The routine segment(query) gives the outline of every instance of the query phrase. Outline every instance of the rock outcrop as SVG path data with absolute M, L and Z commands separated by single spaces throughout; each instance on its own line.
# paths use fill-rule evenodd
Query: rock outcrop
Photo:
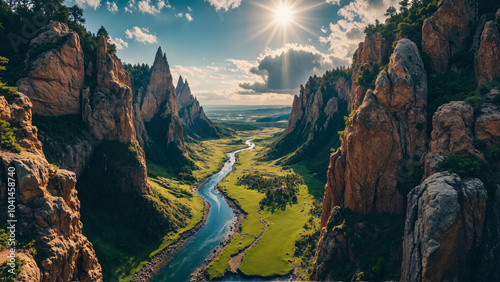
M 375 91 L 368 90 L 360 107 L 350 118 L 340 150 L 331 156 L 327 184 L 325 188 L 321 226 L 325 227 L 333 206 L 349 207 L 354 212 L 365 214 L 370 213 L 403 213 L 403 199 L 397 188 L 397 181 L 404 176 L 408 171 L 414 155 L 421 155 L 425 150 L 425 136 L 427 88 L 426 73 L 416 45 L 407 39 L 399 40 L 388 66 L 389 72 L 381 72 L 377 78 Z
M 350 246 L 352 242 L 350 242 L 349 238 L 344 237 L 343 231 L 339 230 L 334 230 L 333 227 L 343 224 L 343 219 L 344 221 L 340 207 L 337 207 L 332 210 L 328 220 L 328 229 L 325 228 L 321 237 L 318 243 L 318 249 L 311 276 L 311 281 L 334 281 L 337 279 L 333 276 L 332 269 L 333 266 L 343 266 L 354 260 L 354 254 Z
M 435 174 L 428 178 L 419 186 L 412 190 L 408 196 L 408 202 L 403 245 L 402 281 L 467 281 L 467 268 L 463 267 L 472 256 L 471 250 L 478 247 L 481 241 L 486 210 L 487 192 L 482 182 L 476 179 L 464 181 L 458 175 L 445 172 Z
M 184 130 L 182 126 L 182 122 L 179 116 L 179 112 L 176 95 L 176 90 L 173 84 L 173 80 L 167 60 L 166 56 L 159 47 L 155 57 L 155 60 L 146 86 L 138 89 L 137 102 L 134 106 L 136 118 L 134 123 L 137 130 L 137 138 L 140 142 L 141 146 L 147 148 L 151 146 L 150 142 L 157 142 L 154 137 L 159 136 L 151 136 L 148 132 L 148 123 L 162 124 L 161 129 L 156 131 L 161 131 L 162 139 L 165 139 L 159 142 L 166 142 L 166 146 L 174 144 L 184 147 Z
M 481 140 L 485 141 L 490 148 L 494 147 L 495 145 L 500 144 L 500 107 L 493 104 L 487 103 L 482 106 L 476 119 L 474 128 L 475 138 Z
M 82 91 L 83 107 L 83 119 L 88 124 L 90 131 L 95 139 L 100 140 L 117 140 L 121 142 L 131 142 L 136 140 L 136 135 L 134 127 L 134 114 L 132 106 L 132 92 L 128 73 L 125 71 L 119 59 L 113 54 L 107 52 L 107 39 L 105 35 L 101 35 L 98 39 L 96 68 L 97 80 L 97 87 L 91 91 L 89 87 Z
M 76 179 L 75 174 L 66 170 L 56 169 L 47 162 L 41 150 L 41 144 L 37 139 L 37 132 L 36 127 L 31 126 L 31 105 L 27 97 L 21 94 L 10 104 L 6 103 L 4 97 L 0 97 L 0 118 L 14 124 L 14 118 L 18 122 L 16 126 L 26 138 L 18 142 L 24 150 L 20 153 L 14 153 L 0 150 L 0 194 L 2 217 L 6 216 L 7 190 L 8 185 L 5 181 L 10 168 L 14 168 L 15 174 L 13 178 L 16 180 L 16 204 L 17 208 L 16 219 L 16 230 L 29 232 L 33 233 L 38 253 L 46 253 L 47 257 L 35 264 L 31 256 L 23 254 L 19 257 L 26 259 L 27 265 L 23 267 L 20 277 L 25 277 L 27 281 L 55 281 L 60 279 L 64 281 L 102 281 L 101 267 L 98 262 L 92 245 L 82 233 L 82 224 L 80 220 L 80 205 L 75 187 Z
M 179 116 L 183 125 L 184 133 L 201 137 L 217 137 L 221 135 L 220 128 L 209 120 L 205 114 L 203 109 L 197 99 L 192 94 L 187 79 L 184 81 L 180 75 L 176 89 L 177 105 L 179 112 Z
M 142 119 L 146 122 L 150 121 L 160 110 L 165 115 L 174 113 L 178 113 L 177 103 L 175 95 L 176 91 L 174 87 L 173 80 L 167 60 L 166 55 L 162 52 L 161 47 L 159 47 L 156 54 L 154 63 L 151 70 L 151 73 L 147 87 L 144 89 L 140 90 L 139 96 Z
M 477 58 L 475 64 L 476 80 L 477 78 L 478 83 L 482 83 L 492 81 L 495 77 L 500 76 L 500 36 L 498 28 L 494 21 L 490 21 L 485 24 L 481 37 L 480 46 L 478 51 Z
M 18 97 L 14 97 L 11 103 L 8 102 L 4 96 L 0 96 L 0 119 L 9 122 L 14 126 L 18 128 L 18 136 L 22 137 L 22 139 L 18 140 L 19 145 L 28 151 L 42 156 L 44 155 L 42 149 L 42 144 L 38 139 L 37 132 L 38 134 L 38 129 L 32 125 L 32 104 L 29 98 L 22 93 L 18 93 Z
M 80 110 L 80 92 L 82 88 L 84 80 L 84 57 L 77 32 L 70 31 L 67 25 L 59 22 L 51 21 L 50 24 L 43 28 L 43 32 L 31 41 L 27 61 L 29 72 L 26 78 L 21 79 L 17 83 L 19 91 L 27 95 L 31 100 L 33 104 L 33 111 L 37 114 L 54 116 L 55 115 L 78 114 Z M 39 54 L 40 50 L 47 50 Z
M 446 70 L 449 66 L 451 57 L 461 51 L 465 51 L 467 39 L 473 31 L 477 20 L 476 17 L 477 5 L 476 1 L 470 0 L 440 0 L 438 3 L 438 10 L 430 17 L 424 21 L 422 29 L 422 49 L 430 58 L 430 67 L 436 73 L 440 73 Z

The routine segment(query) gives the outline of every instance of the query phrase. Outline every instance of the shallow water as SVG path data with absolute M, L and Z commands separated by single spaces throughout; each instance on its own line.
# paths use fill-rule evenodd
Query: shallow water
M 214 187 L 231 172 L 236 160 L 236 154 L 244 150 L 252 149 L 256 146 L 249 140 L 245 141 L 249 147 L 226 154 L 229 158 L 219 172 L 211 176 L 198 190 L 198 194 L 211 204 L 209 215 L 206 224 L 195 234 L 188 239 L 183 246 L 173 253 L 171 258 L 165 267 L 161 269 L 153 281 L 161 282 L 176 282 L 189 281 L 190 275 L 196 270 L 221 242 L 233 233 L 230 229 L 236 222 L 236 216 L 232 209 L 221 195 L 214 190 Z

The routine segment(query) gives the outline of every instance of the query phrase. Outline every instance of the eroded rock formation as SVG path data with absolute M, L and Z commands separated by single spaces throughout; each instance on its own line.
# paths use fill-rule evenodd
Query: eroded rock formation
M 494 21 L 490 21 L 485 24 L 481 37 L 480 45 L 475 66 L 476 76 L 478 83 L 482 83 L 492 81 L 495 77 L 500 76 L 500 36 L 498 28 Z M 496 14 L 500 16 L 500 10 Z
M 107 52 L 107 39 L 105 35 L 101 35 L 98 40 L 97 53 L 96 73 L 97 77 L 97 87 L 92 91 L 88 88 L 82 90 L 83 108 L 83 119 L 88 124 L 90 131 L 95 139 L 100 140 L 117 140 L 121 142 L 131 142 L 136 140 L 136 135 L 133 121 L 134 119 L 134 114 L 132 106 L 132 91 L 128 74 L 124 69 L 119 59 L 113 54 Z
M 449 65 L 451 57 L 461 51 L 465 51 L 467 39 L 473 31 L 476 21 L 476 17 L 477 5 L 476 1 L 470 0 L 440 0 L 438 3 L 438 10 L 430 17 L 424 21 L 422 29 L 422 49 L 430 58 L 430 66 L 435 73 L 440 73 L 446 70 Z
M 381 72 L 377 78 L 375 92 L 368 90 L 362 103 L 357 112 L 350 117 L 351 121 L 347 127 L 340 151 L 332 155 L 328 172 L 328 181 L 326 186 L 321 226 L 325 227 L 331 210 L 335 206 L 349 207 L 352 211 L 359 213 L 402 213 L 403 199 L 397 188 L 398 176 L 404 175 L 408 168 L 414 155 L 422 154 L 425 149 L 425 127 L 426 121 L 425 110 L 427 94 L 426 74 L 416 45 L 412 42 L 403 38 L 397 45 L 388 65 L 389 72 Z
M 472 255 L 473 248 L 477 248 L 481 242 L 486 210 L 487 191 L 480 179 L 462 180 L 458 175 L 445 172 L 434 174 L 428 178 L 419 186 L 412 190 L 408 196 L 407 215 L 403 245 L 402 281 L 468 281 L 468 269 L 464 267 Z
M 21 131 L 19 135 L 27 136 L 18 143 L 24 150 L 20 153 L 14 153 L 6 151 L 0 151 L 0 197 L 2 209 L 2 217 L 5 217 L 7 198 L 7 173 L 10 167 L 15 168 L 17 213 L 17 228 L 26 232 L 32 232 L 37 244 L 38 252 L 47 254 L 46 258 L 35 263 L 31 255 L 23 254 L 19 257 L 26 259 L 27 263 L 19 276 L 26 281 L 55 281 L 60 279 L 64 281 L 102 281 L 101 267 L 98 262 L 92 245 L 82 233 L 82 223 L 80 219 L 80 205 L 75 187 L 76 178 L 74 173 L 51 166 L 46 160 L 41 150 L 41 144 L 38 140 L 36 127 L 31 126 L 31 104 L 26 96 L 19 94 L 11 104 L 6 103 L 4 97 L 0 97 L 0 118 L 11 123 Z

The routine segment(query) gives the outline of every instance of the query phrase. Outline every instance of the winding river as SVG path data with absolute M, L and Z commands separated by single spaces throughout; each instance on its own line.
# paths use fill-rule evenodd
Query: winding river
M 219 172 L 211 176 L 198 190 L 198 194 L 211 204 L 209 215 L 205 225 L 195 234 L 188 239 L 183 246 L 174 253 L 165 267 L 159 271 L 154 280 L 158 282 L 189 281 L 190 276 L 198 267 L 202 266 L 204 261 L 222 241 L 228 237 L 233 232 L 231 228 L 236 222 L 236 216 L 232 209 L 221 195 L 214 190 L 215 186 L 231 172 L 236 162 L 236 154 L 242 151 L 252 149 L 256 146 L 248 139 L 246 143 L 249 147 L 226 154 L 229 158 Z

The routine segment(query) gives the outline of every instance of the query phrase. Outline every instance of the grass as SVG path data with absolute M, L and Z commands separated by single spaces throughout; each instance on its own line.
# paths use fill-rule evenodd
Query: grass
M 277 275 L 284 275 L 290 272 L 294 267 L 287 261 L 292 258 L 300 262 L 300 258 L 293 257 L 295 239 L 304 231 L 303 227 L 309 218 L 308 212 L 312 205 L 313 198 L 308 192 L 307 185 L 299 185 L 298 203 L 286 206 L 285 210 L 277 209 L 273 210 L 267 209 L 261 211 L 263 218 L 269 225 L 263 235 L 255 246 L 248 250 L 239 269 L 243 274 L 247 275 L 267 277 Z M 244 151 L 238 154 L 235 170 L 219 184 L 219 189 L 236 202 L 248 214 L 242 225 L 241 234 L 248 234 L 258 237 L 264 226 L 259 220 L 258 209 L 259 211 L 259 202 L 265 195 L 236 184 L 239 177 L 251 173 L 257 173 L 268 176 L 283 176 L 293 172 L 278 165 L 273 161 L 263 161 L 263 157 L 268 151 L 269 141 L 263 139 L 272 137 L 276 133 L 276 129 L 258 133 L 261 139 L 255 141 L 257 147 L 253 150 Z M 231 242 L 223 251 L 220 257 L 209 266 L 208 273 L 212 279 L 221 277 L 229 267 L 228 261 L 231 256 L 238 252 L 239 244 L 241 237 L 235 236 Z M 246 138 L 251 137 L 251 132 L 247 132 Z M 246 238 L 242 244 L 249 244 Z
M 315 197 L 316 199 L 320 199 L 323 198 L 324 194 L 324 188 L 326 183 L 320 180 L 313 174 L 311 172 L 306 166 L 304 163 L 300 163 L 293 166 L 292 167 L 292 171 L 293 169 L 294 173 L 299 174 L 303 179 L 308 189 L 309 193 Z
M 179 239 L 181 233 L 191 229 L 203 218 L 203 200 L 192 192 L 189 185 L 174 177 L 172 172 L 164 167 L 148 163 L 148 181 L 152 189 L 152 195 L 130 196 L 115 194 L 114 199 L 106 201 L 107 194 L 97 195 L 95 191 L 88 188 L 94 184 L 82 174 L 78 188 L 81 196 L 82 206 L 82 220 L 84 224 L 83 232 L 93 244 L 102 267 L 105 281 L 128 281 L 146 264 L 148 259 Z M 89 168 L 90 176 L 105 180 L 92 166 Z M 141 225 L 154 226 L 153 230 L 145 230 L 148 228 L 134 228 Z M 112 189 L 112 183 L 104 184 L 107 190 Z M 104 199 L 105 205 L 96 197 Z M 108 165 L 110 156 L 108 153 Z M 169 230 L 162 234 L 163 230 Z M 161 234 L 158 240 L 158 233 Z M 150 221 L 156 222 L 156 225 Z
M 229 269 L 229 259 L 251 244 L 255 239 L 255 237 L 251 235 L 246 235 L 236 234 L 230 243 L 224 249 L 208 270 L 208 275 L 211 280 L 223 277 L 227 269 Z
M 213 139 L 198 141 L 192 139 L 188 140 L 186 147 L 192 160 L 193 160 L 197 168 L 197 169 L 193 171 L 193 175 L 196 179 L 200 180 L 205 178 L 220 170 L 227 159 L 226 153 L 239 149 L 247 147 L 244 141 L 234 137 L 232 138 Z

